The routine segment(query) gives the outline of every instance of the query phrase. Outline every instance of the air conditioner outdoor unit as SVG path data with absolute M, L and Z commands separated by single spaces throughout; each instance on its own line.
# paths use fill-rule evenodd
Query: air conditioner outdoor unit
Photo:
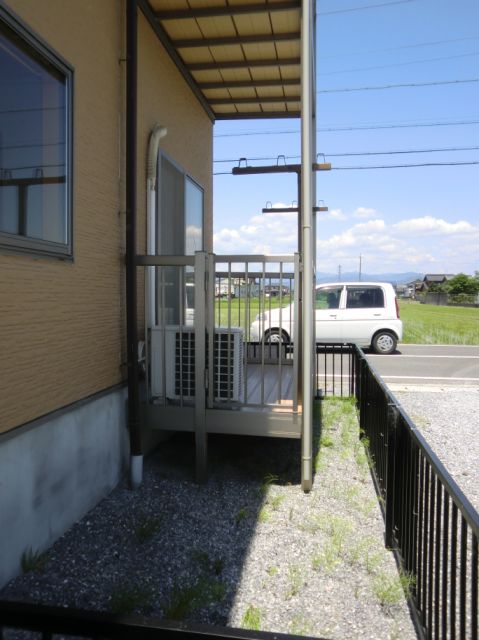
M 167 399 L 193 399 L 195 395 L 195 338 L 194 327 L 188 326 L 168 325 L 164 327 L 159 326 L 151 328 L 151 367 L 150 371 L 151 393 L 152 397 L 162 397 L 166 394 Z M 239 401 L 242 389 L 243 361 L 243 328 L 222 328 L 215 328 L 213 356 L 213 389 L 215 401 Z M 206 357 L 206 368 L 208 368 L 208 351 Z

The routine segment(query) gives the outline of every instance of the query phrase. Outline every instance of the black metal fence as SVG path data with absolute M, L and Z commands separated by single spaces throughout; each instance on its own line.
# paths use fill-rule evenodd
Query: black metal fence
M 357 359 L 356 352 L 354 345 L 348 344 L 327 344 L 317 343 L 316 348 L 316 396 L 320 395 L 320 391 L 322 396 L 333 396 L 346 397 L 355 395 Z
M 426 638 L 478 640 L 478 553 L 479 515 L 426 442 L 411 420 L 371 366 L 361 351 L 357 349 L 356 390 L 362 436 L 367 439 L 374 478 L 384 516 L 386 545 L 395 551 L 410 589 L 413 612 Z
M 162 620 L 104 613 L 14 602 L 0 602 L 0 640 L 7 640 L 11 637 L 18 638 L 18 635 L 11 636 L 11 630 L 22 629 L 21 639 L 25 640 L 25 630 L 35 633 L 28 637 L 35 640 L 58 640 L 65 638 L 73 640 L 84 638 L 99 640 L 155 640 L 170 638 L 174 640 L 213 640 L 217 639 L 234 640 L 292 640 L 298 636 L 249 630 Z

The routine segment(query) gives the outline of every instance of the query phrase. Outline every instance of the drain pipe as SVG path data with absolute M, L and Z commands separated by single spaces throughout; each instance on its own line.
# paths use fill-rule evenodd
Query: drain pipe
M 128 424 L 130 443 L 130 489 L 136 489 L 142 484 L 143 460 L 139 414 L 139 384 L 137 347 L 138 339 L 137 316 L 136 233 L 137 168 L 136 157 L 137 125 L 137 0 L 127 0 L 126 7 L 126 300 L 127 334 L 128 390 Z
M 150 135 L 148 151 L 147 168 L 147 255 L 156 255 L 156 188 L 158 157 L 158 153 L 160 141 L 167 133 L 167 128 L 157 123 L 153 128 Z M 156 323 L 155 267 L 151 266 L 147 268 L 147 326 L 151 329 Z
M 308 492 L 312 489 L 312 418 L 313 398 L 312 394 L 313 380 L 313 341 L 314 337 L 313 306 L 313 226 L 312 211 L 313 207 L 312 196 L 312 136 L 317 134 L 312 129 L 313 116 L 312 69 L 311 53 L 314 47 L 312 39 L 312 23 L 314 19 L 314 6 L 312 0 L 302 0 L 301 49 L 301 181 L 302 239 L 303 267 L 302 291 L 303 307 L 302 327 L 303 341 L 302 362 L 303 404 L 301 483 L 303 491 Z

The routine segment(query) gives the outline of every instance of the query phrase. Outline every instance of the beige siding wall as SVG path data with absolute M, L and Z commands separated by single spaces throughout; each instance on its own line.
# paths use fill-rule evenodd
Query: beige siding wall
M 124 64 L 118 64 L 122 53 L 124 3 L 119 0 L 11 0 L 9 6 L 35 31 L 74 67 L 74 259 L 73 263 L 0 252 L 0 322 L 1 360 L 0 433 L 120 382 L 124 348 L 124 213 L 123 178 L 123 81 Z M 163 148 L 206 188 L 209 237 L 211 233 L 211 186 L 212 130 L 211 123 L 140 15 L 139 30 L 140 67 L 139 72 L 140 98 L 138 132 L 139 204 L 138 247 L 143 252 L 145 240 L 145 169 L 148 132 L 157 120 L 168 127 L 168 137 L 163 140 Z

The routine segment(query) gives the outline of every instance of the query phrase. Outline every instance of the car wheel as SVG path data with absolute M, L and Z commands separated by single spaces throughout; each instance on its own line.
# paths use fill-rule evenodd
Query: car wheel
M 392 353 L 396 350 L 397 343 L 397 339 L 392 333 L 385 331 L 379 331 L 374 337 L 372 341 L 371 346 L 373 350 L 376 354 L 388 355 Z
M 274 329 L 266 331 L 264 337 L 264 341 L 270 343 L 280 343 L 289 344 L 290 340 L 288 335 L 285 330 Z

